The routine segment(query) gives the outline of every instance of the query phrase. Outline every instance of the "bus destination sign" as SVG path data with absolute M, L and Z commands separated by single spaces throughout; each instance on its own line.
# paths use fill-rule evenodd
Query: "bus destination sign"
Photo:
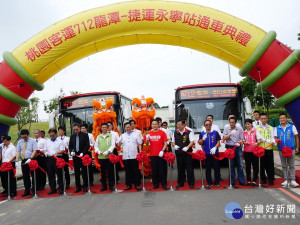
M 70 98 L 63 99 L 61 102 L 61 109 L 70 109 L 86 107 L 92 107 L 93 105 L 93 101 L 98 101 L 102 98 L 104 98 L 105 101 L 110 100 L 115 100 L 115 95 L 96 95 L 92 96 L 86 96 Z
M 236 97 L 238 92 L 237 87 L 229 86 L 222 86 L 218 87 L 202 87 L 192 88 L 180 90 L 179 94 L 179 98 L 182 100 L 185 99 L 185 100 L 189 99 L 214 98 L 221 98 Z

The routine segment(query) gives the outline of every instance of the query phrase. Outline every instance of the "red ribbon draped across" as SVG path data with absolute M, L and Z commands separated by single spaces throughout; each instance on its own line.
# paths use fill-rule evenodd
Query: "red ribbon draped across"
M 0 168 L 0 170 L 4 172 L 9 172 L 7 171 L 13 170 L 14 177 L 15 177 L 16 171 L 14 167 L 13 167 L 11 162 L 4 162 Z
M 47 173 L 44 169 L 39 166 L 37 161 L 35 160 L 31 160 L 28 164 L 30 171 L 30 172 L 35 170 L 39 168 L 42 172 Z
M 168 152 L 163 155 L 164 160 L 168 161 L 167 162 L 172 164 L 173 165 L 174 165 L 175 159 L 175 155 L 170 152 Z
M 192 158 L 192 159 L 201 160 L 201 161 L 205 159 L 206 159 L 205 151 L 201 150 L 197 150 L 195 153 L 191 152 L 185 152 L 193 157 Z

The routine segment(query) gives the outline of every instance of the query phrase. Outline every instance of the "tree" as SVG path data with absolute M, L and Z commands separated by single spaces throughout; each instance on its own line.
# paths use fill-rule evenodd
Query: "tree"
M 44 111 L 49 114 L 55 112 L 53 111 L 58 110 L 59 104 L 59 100 L 64 97 L 65 97 L 65 93 L 64 93 L 62 88 L 61 88 L 59 93 L 58 95 L 54 97 L 49 100 L 49 103 L 46 101 L 43 102 L 44 106 Z M 57 114 L 55 114 L 54 119 L 55 129 L 56 127 L 56 121 L 58 121 Z
M 17 122 L 18 131 L 20 131 L 25 125 L 29 123 L 29 129 L 30 131 L 32 121 L 33 122 L 38 122 L 38 105 L 40 100 L 38 97 L 34 97 L 30 99 L 29 98 L 29 103 L 30 103 L 28 107 L 22 107 L 16 116 Z
M 298 33 L 298 41 L 300 41 L 300 33 Z
M 161 107 L 157 104 L 159 103 L 154 103 L 153 106 L 155 109 L 159 109 Z
M 70 91 L 70 95 L 77 95 L 81 93 L 78 91 Z
M 242 84 L 243 97 L 248 97 L 251 103 L 253 109 L 255 106 L 262 107 L 262 110 L 267 112 L 268 113 L 270 108 L 274 105 L 274 97 L 272 94 L 265 90 L 266 91 L 259 90 L 257 87 L 257 82 L 250 77 L 248 76 L 241 81 L 240 82 L 241 86 Z

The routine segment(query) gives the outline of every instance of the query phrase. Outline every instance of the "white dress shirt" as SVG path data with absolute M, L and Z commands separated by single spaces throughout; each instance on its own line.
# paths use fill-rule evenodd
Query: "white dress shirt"
M 37 142 L 37 146 L 38 150 L 45 150 L 46 143 L 46 139 L 40 137 L 40 138 L 34 140 Z
M 70 138 L 64 135 L 65 136 L 59 136 L 58 138 L 62 140 L 64 144 L 65 149 L 69 150 L 67 149 L 69 149 L 69 144 Z
M 15 146 L 11 143 L 7 146 L 6 147 L 3 143 L 2 148 L 2 160 L 3 164 L 5 162 L 9 162 L 15 155 L 16 157 L 16 150 Z
M 122 134 L 120 139 L 120 143 L 122 147 L 123 151 L 123 160 L 132 159 L 136 159 L 136 156 L 138 152 L 138 150 L 137 146 L 143 143 L 139 136 L 137 132 L 133 132 L 129 133 L 125 132 L 127 133 Z
M 58 137 L 53 141 L 50 139 L 47 140 L 46 145 L 46 149 L 45 149 L 49 156 L 54 156 L 52 155 L 60 156 L 63 154 L 57 154 L 58 151 L 62 151 L 63 150 L 64 152 L 65 148 L 65 145 L 63 141 Z
M 134 129 L 133 132 L 136 132 L 141 140 L 142 142 L 143 140 L 144 139 L 142 134 L 140 130 L 136 129 Z
M 118 144 L 120 140 L 119 134 L 117 132 L 113 131 L 107 131 L 112 134 L 112 138 L 114 139 L 115 144 Z

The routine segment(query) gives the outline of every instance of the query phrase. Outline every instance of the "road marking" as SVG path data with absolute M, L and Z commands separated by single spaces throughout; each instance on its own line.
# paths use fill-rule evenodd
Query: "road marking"
M 278 188 L 278 189 L 289 196 L 295 200 L 299 203 L 300 203 L 300 198 L 299 198 L 286 190 L 283 188 Z
M 2 204 L 8 201 L 9 200 L 4 200 L 0 202 L 0 204 Z

